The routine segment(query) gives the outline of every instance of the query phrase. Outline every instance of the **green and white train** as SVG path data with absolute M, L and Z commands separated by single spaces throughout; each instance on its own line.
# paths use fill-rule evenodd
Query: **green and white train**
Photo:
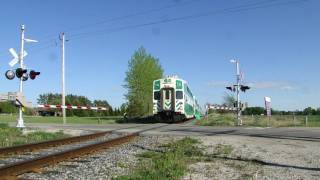
M 186 81 L 175 76 L 168 77 L 161 79 L 155 80 L 153 83 L 153 115 L 158 119 L 162 121 L 169 122 L 175 122 L 193 118 L 200 119 L 202 112 L 200 107 L 196 98 L 191 91 Z

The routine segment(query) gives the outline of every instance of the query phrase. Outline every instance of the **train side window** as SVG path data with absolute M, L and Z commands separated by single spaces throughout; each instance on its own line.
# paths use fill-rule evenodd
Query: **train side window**
M 154 100 L 160 100 L 160 92 L 159 91 L 155 91 L 154 94 Z
M 181 91 L 176 91 L 176 99 L 183 99 L 183 92 Z

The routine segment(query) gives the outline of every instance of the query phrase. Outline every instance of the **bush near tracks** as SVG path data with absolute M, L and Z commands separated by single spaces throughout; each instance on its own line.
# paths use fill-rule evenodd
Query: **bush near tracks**
M 130 175 L 116 177 L 115 179 L 121 180 L 134 179 L 140 179 L 144 180 L 155 179 L 181 179 L 186 172 L 188 168 L 188 164 L 192 162 L 194 157 L 198 157 L 203 155 L 202 149 L 198 147 L 199 141 L 195 139 L 189 138 L 188 137 L 181 140 L 167 144 L 162 147 L 164 149 L 163 152 L 148 151 L 139 155 L 139 162 L 137 166 Z
M 61 132 L 52 133 L 42 132 L 41 131 L 33 132 L 27 134 L 23 134 L 22 130 L 21 130 L 17 128 L 10 127 L 6 124 L 0 124 L 0 147 L 6 147 L 24 144 L 33 143 L 42 141 L 46 141 L 56 139 L 67 137 L 69 136 Z
M 245 126 L 268 127 L 320 127 L 320 116 L 318 115 L 310 115 L 306 116 L 302 115 L 273 115 L 270 119 L 266 116 L 255 115 L 251 116 L 249 115 L 245 115 L 243 116 L 242 117 L 243 125 Z M 234 126 L 235 124 L 235 114 L 227 114 L 211 113 L 207 118 L 205 117 L 198 122 L 199 125 L 210 126 Z M 306 120 L 307 117 L 307 122 Z

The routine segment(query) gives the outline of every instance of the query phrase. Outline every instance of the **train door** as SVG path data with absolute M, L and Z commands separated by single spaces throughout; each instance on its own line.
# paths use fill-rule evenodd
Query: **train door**
M 174 104 L 175 98 L 174 89 L 170 88 L 171 89 L 162 89 L 162 106 L 164 111 L 174 111 L 174 107 L 176 106 L 174 106 L 175 102 Z

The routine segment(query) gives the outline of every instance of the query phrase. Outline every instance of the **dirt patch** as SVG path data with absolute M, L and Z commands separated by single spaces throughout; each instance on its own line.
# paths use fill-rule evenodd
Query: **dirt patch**
M 189 167 L 190 171 L 183 179 L 320 179 L 320 142 L 314 142 L 290 140 L 279 140 L 263 138 L 232 136 L 206 136 L 197 138 L 202 141 L 203 147 L 210 158 L 193 164 Z

